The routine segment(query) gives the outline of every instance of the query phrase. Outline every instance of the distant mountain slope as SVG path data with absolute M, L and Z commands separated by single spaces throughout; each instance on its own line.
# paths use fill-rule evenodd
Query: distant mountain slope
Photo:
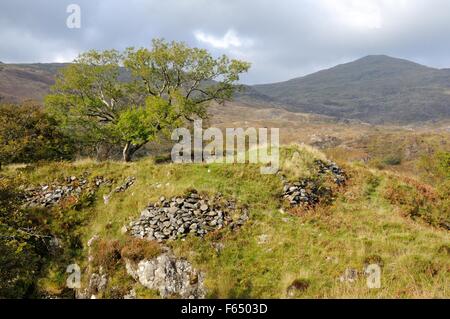
M 59 69 L 65 66 L 66 64 L 51 63 L 47 64 L 37 63 L 39 64 L 0 64 L 0 97 L 7 102 L 18 102 L 26 100 L 31 100 L 42 101 L 44 97 L 49 91 L 50 87 L 54 82 L 55 77 Z
M 306 76 L 283 82 L 263 85 L 247 86 L 244 92 L 236 94 L 237 101 L 260 107 L 278 107 L 297 112 L 319 114 L 345 119 L 354 119 L 372 123 L 394 122 L 409 123 L 450 118 L 450 69 L 441 70 L 427 67 L 405 60 L 381 56 L 369 56 L 350 63 L 344 64 Z M 42 101 L 53 83 L 58 70 L 67 64 L 0 64 L 0 97 L 7 101 L 17 102 L 29 99 Z
M 279 83 L 252 86 L 252 89 L 269 98 L 271 102 L 285 105 L 290 110 L 320 114 L 345 118 L 358 119 L 372 123 L 383 122 L 415 122 L 450 117 L 450 69 L 440 70 L 427 67 L 409 61 L 383 56 L 368 56 L 353 62 L 341 65 L 306 76 Z

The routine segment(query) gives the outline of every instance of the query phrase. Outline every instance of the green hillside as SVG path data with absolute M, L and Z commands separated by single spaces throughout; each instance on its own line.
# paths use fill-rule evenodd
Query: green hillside
M 1 280 L 0 294 L 8 293 L 31 297 L 74 297 L 74 292 L 66 287 L 66 266 L 75 263 L 80 266 L 82 287 L 76 293 L 78 297 L 119 298 L 130 295 L 137 298 L 160 298 L 161 290 L 147 288 L 137 279 L 133 279 L 126 267 L 143 260 L 155 260 L 156 256 L 170 251 L 179 264 L 196 270 L 196 275 L 188 281 L 190 285 L 200 286 L 205 297 L 214 298 L 354 298 L 445 298 L 449 298 L 450 240 L 449 232 L 441 225 L 449 221 L 448 198 L 433 188 L 383 172 L 368 169 L 360 165 L 341 165 L 347 175 L 345 185 L 336 185 L 334 172 L 319 168 L 328 161 L 323 154 L 308 147 L 291 146 L 283 148 L 281 174 L 262 176 L 257 165 L 241 164 L 226 165 L 190 164 L 182 165 L 157 163 L 152 159 L 143 159 L 132 163 L 83 161 L 78 162 L 7 166 L 0 176 L 2 200 L 6 201 L 6 194 L 17 193 L 27 208 L 16 206 L 15 211 L 29 221 L 27 228 L 54 239 L 50 248 L 41 245 L 21 247 L 27 253 L 19 259 L 4 260 L 9 256 L 2 252 L 2 265 L 15 265 L 15 272 L 35 271 L 21 275 L 26 279 L 14 287 L 13 281 Z M 220 193 L 226 203 L 235 202 L 237 207 L 248 212 L 248 219 L 237 221 L 238 216 L 231 213 L 223 228 L 212 230 L 202 237 L 193 232 L 174 240 L 151 241 L 133 238 L 129 226 L 147 206 L 189 196 L 193 192 L 202 198 L 212 198 Z M 313 205 L 291 205 L 283 197 L 283 179 L 283 174 L 287 183 L 302 181 L 314 187 L 305 189 L 308 197 L 317 194 L 319 201 Z M 368 289 L 364 270 L 369 263 L 381 267 L 381 289 Z M 64 189 L 66 193 L 55 196 L 56 189 Z M 177 298 L 177 293 L 164 296 Z

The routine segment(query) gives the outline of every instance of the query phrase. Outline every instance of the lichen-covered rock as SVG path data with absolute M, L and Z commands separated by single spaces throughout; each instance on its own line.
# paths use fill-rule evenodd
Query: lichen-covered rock
M 99 292 L 103 292 L 106 288 L 108 283 L 108 279 L 106 274 L 102 273 L 104 274 L 93 273 L 90 278 L 89 285 L 89 290 L 91 294 L 95 294 Z
M 148 289 L 157 290 L 162 298 L 177 296 L 186 299 L 193 299 L 204 298 L 206 293 L 203 285 L 204 275 L 193 268 L 193 267 L 187 260 L 177 258 L 169 252 L 160 255 L 154 259 L 148 260 L 142 260 L 136 264 L 128 260 L 126 262 L 126 267 L 127 271 L 135 280 Z

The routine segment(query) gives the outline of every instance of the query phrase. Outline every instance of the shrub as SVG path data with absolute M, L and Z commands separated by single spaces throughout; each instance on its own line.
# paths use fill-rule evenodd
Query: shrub
M 450 152 L 438 151 L 431 155 L 423 156 L 417 166 L 424 171 L 424 177 L 427 182 L 437 184 L 446 182 L 450 180 Z
M 396 166 L 401 164 L 402 160 L 401 156 L 396 154 L 390 154 L 392 155 L 388 155 L 382 159 L 382 163 L 389 166 Z
M 29 295 L 29 291 L 33 284 L 41 263 L 41 255 L 47 253 L 44 247 L 45 234 L 42 229 L 41 225 L 37 224 L 29 213 L 20 209 L 20 201 L 21 195 L 13 181 L 0 176 L 0 285 L 0 298 L 21 298 Z
M 38 106 L 29 104 L 18 105 L 0 104 L 0 163 L 29 163 L 44 160 L 59 160 L 72 158 L 74 151 L 73 142 L 59 130 L 56 120 L 44 113 L 42 109 Z
M 405 215 L 414 218 L 420 218 L 430 224 L 441 227 L 450 222 L 450 207 L 448 197 L 439 195 L 429 186 L 407 178 L 402 181 L 391 178 L 383 193 L 383 195 L 390 203 L 399 207 Z
M 119 241 L 115 240 L 99 240 L 95 242 L 92 258 L 93 256 L 92 262 L 94 267 L 103 267 L 106 271 L 114 269 L 116 265 L 117 265 L 121 258 L 120 245 Z

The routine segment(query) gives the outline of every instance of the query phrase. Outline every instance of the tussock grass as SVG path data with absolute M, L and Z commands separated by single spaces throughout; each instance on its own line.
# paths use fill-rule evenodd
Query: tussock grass
M 314 161 L 319 159 L 325 161 L 326 157 L 323 153 L 309 146 L 304 144 L 300 145 L 296 144 L 292 144 L 282 148 L 280 154 L 281 152 L 281 169 L 284 174 L 290 179 L 294 180 L 295 179 L 306 178 L 311 177 L 315 175 L 314 165 Z

